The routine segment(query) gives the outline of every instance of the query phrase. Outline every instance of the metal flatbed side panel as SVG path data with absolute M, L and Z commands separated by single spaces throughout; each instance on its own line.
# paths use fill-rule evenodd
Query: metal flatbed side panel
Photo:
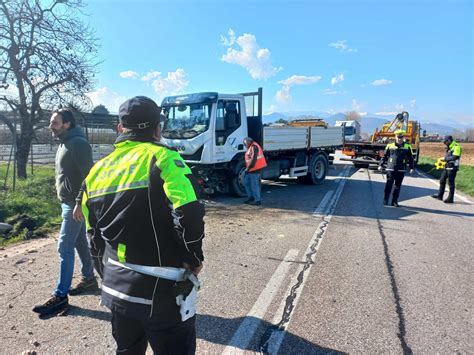
M 308 127 L 264 127 L 263 142 L 263 149 L 266 151 L 278 151 L 285 150 L 306 149 L 308 142 Z
M 334 146 L 342 146 L 343 142 L 342 130 L 341 127 L 326 127 L 328 128 L 320 127 L 311 127 L 311 148 L 316 148 Z

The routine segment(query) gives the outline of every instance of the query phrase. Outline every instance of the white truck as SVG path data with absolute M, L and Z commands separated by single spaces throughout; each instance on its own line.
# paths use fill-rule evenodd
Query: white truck
M 336 121 L 335 126 L 338 127 L 343 126 L 344 128 L 344 137 L 346 141 L 360 141 L 361 139 L 361 126 L 359 122 L 354 120 L 346 120 L 344 121 Z
M 328 168 L 334 158 L 331 154 L 343 144 L 343 127 L 264 127 L 262 123 L 262 90 L 260 87 L 257 92 L 238 94 L 223 94 L 215 92 L 204 92 L 163 98 L 162 106 L 165 119 L 162 126 L 162 142 L 177 149 L 195 174 L 204 192 L 209 194 L 215 192 L 231 192 L 241 197 L 246 195 L 243 183 L 245 172 L 244 155 L 246 151 L 243 142 L 244 137 L 250 137 L 262 146 L 268 165 L 262 172 L 262 179 L 277 180 L 282 174 L 298 178 L 302 183 L 313 184 L 320 184 L 324 181 Z

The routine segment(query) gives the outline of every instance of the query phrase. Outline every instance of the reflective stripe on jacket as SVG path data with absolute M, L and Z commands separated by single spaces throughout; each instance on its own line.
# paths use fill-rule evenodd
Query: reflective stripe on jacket
M 402 172 L 406 171 L 407 165 L 408 163 L 409 168 L 412 169 L 414 168 L 414 164 L 412 148 L 410 144 L 406 143 L 399 144 L 393 143 L 389 143 L 386 147 L 384 155 L 380 163 L 380 165 L 386 164 L 386 171 L 397 171 Z
M 184 262 L 197 267 L 203 261 L 202 242 L 204 235 L 204 208 L 198 199 L 197 188 L 193 180 L 191 171 L 178 153 L 164 146 L 148 141 L 137 141 L 125 136 L 120 136 L 115 145 L 115 151 L 94 165 L 85 181 L 82 205 L 88 233 L 91 241 L 91 250 L 96 268 L 103 280 L 102 302 L 111 309 L 117 309 L 126 314 L 138 313 L 151 316 L 160 299 L 172 297 L 172 281 L 141 273 L 135 270 L 121 266 L 128 263 L 150 267 L 163 267 L 182 268 Z M 103 265 L 103 260 L 111 260 L 119 262 L 107 262 Z
M 245 160 L 246 166 L 249 172 L 255 172 L 260 170 L 266 167 L 267 165 L 263 152 L 263 150 L 260 146 L 260 145 L 255 142 L 252 142 L 252 143 L 247 150 L 245 154 Z M 256 151 L 256 158 L 255 155 L 255 149 Z

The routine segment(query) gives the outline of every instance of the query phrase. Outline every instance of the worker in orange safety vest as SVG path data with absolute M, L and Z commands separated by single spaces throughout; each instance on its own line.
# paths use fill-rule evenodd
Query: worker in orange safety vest
M 246 173 L 244 179 L 245 188 L 248 198 L 244 203 L 258 206 L 261 205 L 261 172 L 267 165 L 261 146 L 250 137 L 245 137 L 244 142 L 247 149 L 245 155 Z

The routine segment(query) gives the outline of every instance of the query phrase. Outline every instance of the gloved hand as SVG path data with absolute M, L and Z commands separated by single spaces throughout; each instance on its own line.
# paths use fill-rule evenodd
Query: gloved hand
M 414 169 L 410 169 L 409 173 L 412 174 L 414 171 Z
M 383 169 L 382 166 L 379 166 L 378 169 L 380 171 L 384 170 Z

